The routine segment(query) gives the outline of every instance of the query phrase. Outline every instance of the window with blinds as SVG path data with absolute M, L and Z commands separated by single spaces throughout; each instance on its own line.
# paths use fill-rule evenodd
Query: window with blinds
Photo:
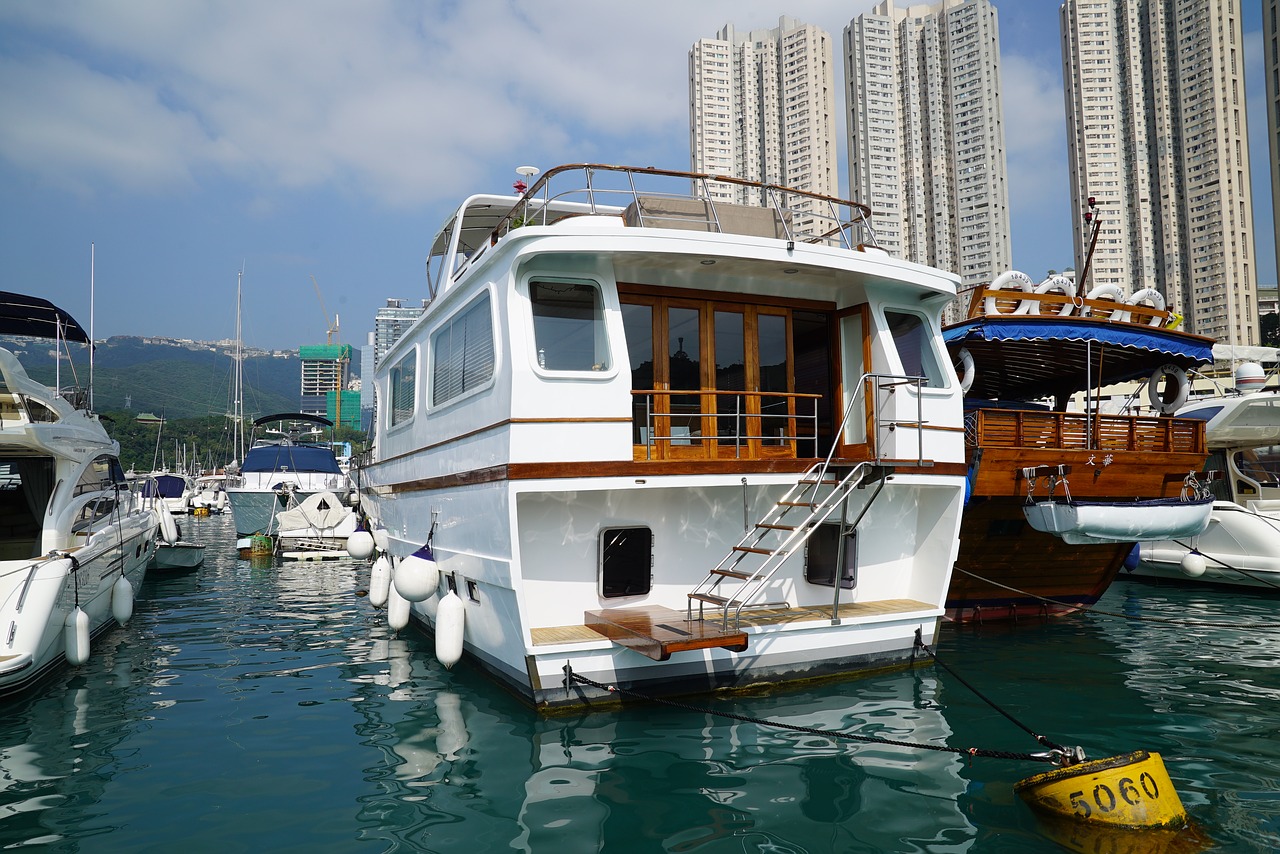
M 434 333 L 431 339 L 432 372 L 431 381 L 431 401 L 433 406 L 441 405 L 478 389 L 492 378 L 494 370 L 494 340 L 489 293 L 485 292 Z
M 400 360 L 391 370 L 389 380 L 391 403 L 390 425 L 395 426 L 406 422 L 413 416 L 416 391 L 416 350 Z

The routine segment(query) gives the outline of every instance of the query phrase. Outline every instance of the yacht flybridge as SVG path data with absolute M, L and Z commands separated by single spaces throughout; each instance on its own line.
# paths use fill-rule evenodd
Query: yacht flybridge
M 553 168 L 519 196 L 476 195 L 466 199 L 433 240 L 428 265 L 429 307 L 378 364 L 375 444 L 353 474 L 382 553 L 374 562 L 370 599 L 386 598 L 389 621 L 397 629 L 411 619 L 436 633 L 437 656 L 448 665 L 464 654 L 539 707 L 586 703 L 606 696 L 603 685 L 670 694 L 826 676 L 908 662 L 917 636 L 933 642 L 955 558 L 965 476 L 962 392 L 940 336 L 940 312 L 956 295 L 955 275 L 891 257 L 876 246 L 867 207 L 853 202 L 736 179 L 663 170 L 580 164 Z

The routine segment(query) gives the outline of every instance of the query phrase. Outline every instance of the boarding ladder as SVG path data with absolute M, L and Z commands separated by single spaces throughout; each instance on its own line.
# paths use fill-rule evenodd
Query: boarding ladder
M 771 509 L 761 521 L 757 522 L 688 595 L 688 619 L 693 620 L 696 603 L 697 619 L 704 619 L 706 604 L 714 605 L 720 612 L 724 628 L 737 626 L 742 609 L 750 604 L 756 607 L 785 607 L 786 603 L 754 602 L 787 558 L 799 551 L 821 524 L 839 510 L 843 534 L 857 525 L 847 526 L 843 521 L 848 496 L 874 479 L 878 481 L 876 491 L 861 511 L 863 515 L 884 486 L 884 469 L 871 462 L 862 462 L 850 467 L 837 466 L 825 461 L 812 466 Z M 839 584 L 839 568 L 834 583 Z
M 760 522 L 756 523 L 715 567 L 688 593 L 687 620 L 704 620 L 707 604 L 719 609 L 724 627 L 736 630 L 743 607 L 783 607 L 787 604 L 755 601 L 787 558 L 799 551 L 821 524 L 838 511 L 841 529 L 840 543 L 843 550 L 844 533 L 855 530 L 884 487 L 890 466 L 878 459 L 849 465 L 836 463 L 835 454 L 847 425 L 858 410 L 856 404 L 870 386 L 892 395 L 899 386 L 910 385 L 917 389 L 917 418 L 913 421 L 881 421 L 879 406 L 872 408 L 877 449 L 886 446 L 883 437 L 899 428 L 911 428 L 922 432 L 925 424 L 919 404 L 922 377 L 906 377 L 864 373 L 846 407 L 827 458 L 808 469 Z M 847 501 L 854 491 L 875 481 L 876 489 L 851 524 L 847 519 Z M 915 465 L 930 465 L 924 460 L 922 439 Z M 832 577 L 838 603 L 840 566 Z M 833 604 L 833 619 L 837 619 L 838 604 Z

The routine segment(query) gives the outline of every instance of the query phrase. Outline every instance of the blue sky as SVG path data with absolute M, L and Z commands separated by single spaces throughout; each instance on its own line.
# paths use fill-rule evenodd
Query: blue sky
M 870 0 L 782 3 L 753 0 L 654 0 L 633 4 L 578 0 L 421 0 L 210 0 L 105 2 L 4 0 L 0 13 L 0 289 L 46 296 L 89 325 L 90 243 L 96 245 L 94 335 L 157 335 L 212 340 L 234 335 L 236 274 L 244 269 L 244 339 L 251 346 L 287 348 L 325 341 L 327 316 L 339 315 L 341 342 L 364 344 L 374 313 L 387 297 L 418 299 L 426 294 L 424 267 L 428 241 L 454 206 L 468 193 L 509 191 L 517 165 L 550 166 L 581 161 L 688 168 L 687 51 L 730 21 L 741 31 L 774 27 L 782 13 L 825 28 L 838 44 L 848 20 L 876 5 Z M 1033 275 L 1072 264 L 1057 1 L 1004 0 L 999 8 L 1014 264 Z M 1243 0 L 1259 282 L 1276 282 L 1260 52 L 1260 0 Z M 841 193 L 847 193 L 847 171 L 841 143 Z

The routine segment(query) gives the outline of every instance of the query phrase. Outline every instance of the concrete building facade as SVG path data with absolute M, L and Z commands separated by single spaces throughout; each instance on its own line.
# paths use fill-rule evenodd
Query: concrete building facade
M 1148 287 L 1160 291 L 1169 307 L 1185 316 L 1185 329 L 1232 344 L 1258 344 L 1256 273 L 1244 85 L 1244 55 L 1240 3 L 1235 0 L 1065 0 L 1060 8 L 1072 209 L 1083 212 L 1089 197 L 1097 198 L 1101 229 L 1083 289 L 1115 284 L 1127 295 Z M 1075 232 L 1076 266 L 1082 270 L 1089 239 L 1082 218 Z
M 988 0 L 943 0 L 932 5 L 899 6 L 886 0 L 853 20 L 844 30 L 845 104 L 848 131 L 849 195 L 871 206 L 878 241 L 890 254 L 952 271 L 969 287 L 988 283 L 1013 265 L 1000 76 L 999 32 L 996 10 Z
M 831 35 L 816 27 L 783 15 L 777 28 L 739 32 L 729 23 L 712 38 L 700 39 L 689 52 L 691 170 L 695 172 L 728 176 L 831 196 L 838 194 L 838 176 L 833 49 Z M 758 206 L 766 201 L 758 194 L 734 184 L 710 184 L 707 193 L 713 200 Z

